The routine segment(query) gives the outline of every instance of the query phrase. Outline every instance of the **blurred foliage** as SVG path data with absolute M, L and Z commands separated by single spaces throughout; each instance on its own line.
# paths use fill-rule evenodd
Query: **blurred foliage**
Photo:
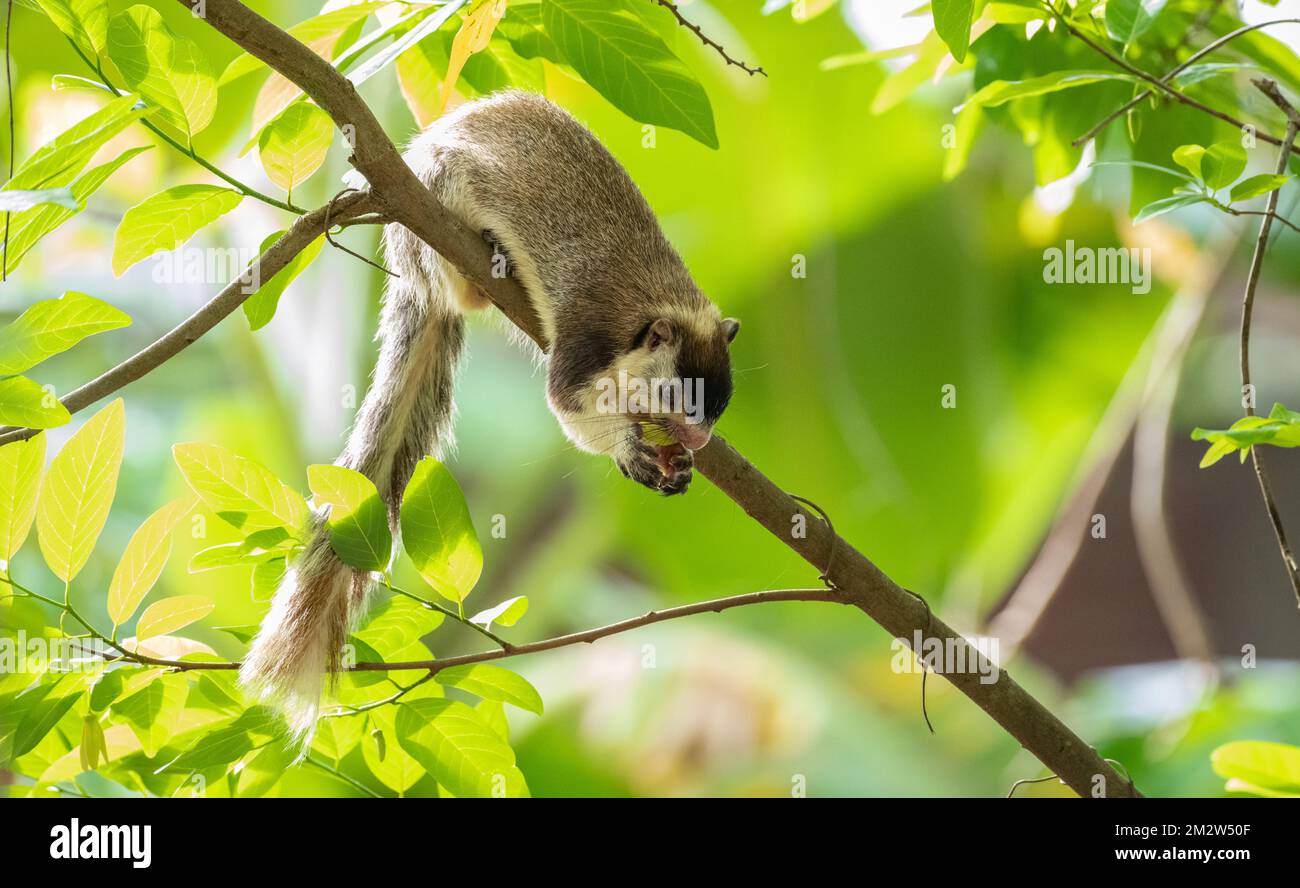
M 814 498 L 873 561 L 972 631 L 1023 571 L 1084 468 L 1078 462 L 1123 377 L 1143 364 L 1149 338 L 1197 245 L 1231 221 L 1191 202 L 1135 231 L 1128 215 L 1171 195 L 1174 152 L 1238 139 L 1236 129 L 1176 103 L 1143 100 L 1086 149 L 1071 142 L 1143 87 L 1066 31 L 1069 23 L 1135 66 L 1161 73 L 1240 23 L 1232 4 L 1072 1 L 1055 22 L 1039 2 L 934 2 L 915 43 L 872 41 L 908 24 L 868 1 L 683 3 L 680 11 L 739 59 L 765 67 L 769 78 L 742 74 L 649 1 L 515 0 L 468 57 L 459 28 L 485 6 L 333 3 L 328 26 L 290 29 L 350 75 L 395 139 L 402 140 L 451 102 L 513 84 L 544 91 L 595 131 L 641 187 L 704 291 L 745 326 L 733 349 L 737 391 L 720 430 L 783 488 Z M 890 639 L 855 612 L 793 602 L 739 609 L 511 662 L 545 700 L 545 715 L 503 710 L 500 700 L 428 682 L 413 703 L 429 724 L 447 715 L 508 741 L 533 795 L 989 795 L 1038 772 L 1038 763 L 942 680 L 928 683 L 934 738 L 919 717 L 920 677 L 891 671 Z M 298 92 L 174 3 L 107 2 L 107 29 L 61 38 L 55 10 L 85 5 L 43 0 L 14 9 L 15 119 L 20 160 L 103 108 L 114 109 L 76 170 L 16 183 L 50 200 L 13 214 L 51 232 L 12 264 L 0 309 L 8 318 L 67 291 L 87 293 L 133 318 L 40 363 L 37 391 L 66 392 L 153 340 L 218 289 L 187 257 L 231 250 L 241 266 L 291 220 L 285 206 L 318 207 L 339 189 L 347 152 Z M 183 628 L 189 656 L 240 657 L 292 544 L 256 549 L 206 503 L 178 519 L 190 489 L 170 456 L 173 443 L 203 442 L 250 460 L 294 495 L 321 489 L 306 467 L 333 459 L 367 384 L 382 274 L 327 248 L 272 284 L 273 293 L 125 391 L 125 447 L 112 510 L 70 589 L 70 603 L 95 623 L 103 618 L 119 561 L 141 525 L 176 529 L 150 601 L 211 601 L 212 612 Z M 568 445 L 546 411 L 540 375 L 490 321 L 476 321 L 458 390 L 457 457 L 451 462 L 483 560 L 471 605 L 479 611 L 527 594 L 527 619 L 499 631 L 516 643 L 602 624 L 656 607 L 763 588 L 815 584 L 815 573 L 701 479 L 685 498 L 655 499 Z M 161 676 L 127 667 L 112 681 L 20 673 L 0 677 L 0 754 L 16 757 L 13 793 L 434 794 L 451 790 L 423 743 L 391 743 L 402 717 L 386 709 L 323 721 L 312 749 L 319 766 L 292 767 L 271 714 L 243 700 L 229 672 Z M 1223 777 L 1276 790 L 1210 752 L 1232 740 L 1300 741 L 1295 664 L 1270 663 L 1215 686 L 1170 663 L 1105 671 L 1068 690 L 1023 656 L 1012 665 L 1019 680 L 1152 795 L 1225 793 Z M 1262 68 L 1290 89 L 1300 88 L 1300 62 L 1287 44 L 1257 30 L 1178 85 L 1190 96 L 1280 133 L 1281 117 L 1248 86 Z M 419 659 L 480 649 L 482 639 L 459 622 L 382 595 L 372 624 L 357 637 L 386 658 Z M 1156 245 L 1154 286 L 1140 295 L 1127 283 L 1048 285 L 1044 249 L 1070 240 L 1097 249 Z M 6 638 L 57 636 L 58 610 L 23 597 L 0 600 L 0 630 Z M 185 48 L 169 77 L 142 76 L 139 59 L 110 46 L 115 27 Z M 13 579 L 57 599 L 60 583 L 30 543 L 5 568 Z M 250 6 L 285 27 L 322 15 L 319 0 L 255 0 Z M 1198 180 L 1219 189 L 1274 162 L 1261 144 L 1227 180 L 1196 158 Z M 360 673 L 343 679 L 339 700 L 363 706 L 394 687 Z M 1205 422 L 1235 415 L 1235 384 L 1202 396 Z M 132 88 L 156 111 L 139 112 L 70 76 Z M 195 553 L 228 544 L 244 562 L 191 574 Z M 428 559 L 396 563 L 393 586 L 422 589 Z M 609 81 L 587 52 L 625 54 L 627 81 Z M 70 444 L 56 416 L 43 437 L 45 460 Z M 377 231 L 353 228 L 341 238 L 363 254 L 376 248 Z M 1294 280 L 1300 252 L 1280 243 L 1276 262 Z M 335 491 L 364 517 L 367 491 Z M 601 40 L 602 29 L 632 30 L 629 44 Z M 159 775 L 145 764 L 164 754 L 173 766 Z M 103 182 L 80 179 L 112 163 Z M 1018 794 L 1063 792 L 1043 783 Z

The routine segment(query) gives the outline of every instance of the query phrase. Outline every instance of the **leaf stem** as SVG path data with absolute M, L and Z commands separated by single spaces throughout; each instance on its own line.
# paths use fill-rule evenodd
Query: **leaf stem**
M 251 197 L 277 208 L 302 216 L 307 211 L 287 201 L 282 201 L 261 192 L 228 174 L 196 152 L 191 145 L 184 145 L 145 117 L 139 121 L 158 137 L 182 154 L 227 183 L 247 197 Z M 120 96 L 124 94 L 110 82 L 101 66 L 97 61 L 89 59 L 70 38 L 68 41 L 76 53 L 89 68 L 96 73 L 106 88 L 116 96 Z
M 485 627 L 475 623 L 464 615 L 463 604 L 460 604 L 459 612 L 454 611 L 434 601 L 412 593 L 393 585 L 389 578 L 385 575 L 385 584 L 390 591 L 399 594 L 416 601 L 428 608 L 438 611 L 477 632 L 497 644 L 505 651 L 513 651 L 513 645 Z

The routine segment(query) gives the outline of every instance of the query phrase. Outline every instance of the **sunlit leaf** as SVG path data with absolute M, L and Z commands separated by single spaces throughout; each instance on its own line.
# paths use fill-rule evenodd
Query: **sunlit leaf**
M 446 108 L 446 103 L 469 57 L 487 48 L 496 27 L 506 10 L 506 0 L 478 0 L 469 12 L 454 37 L 450 51 L 449 60 L 441 94 L 442 109 Z
M 958 62 L 963 62 L 967 53 L 974 9 L 974 0 L 932 0 L 931 7 L 935 28 L 940 37 L 948 47 L 954 59 Z
M 4 569 L 25 541 L 35 518 L 44 460 L 46 440 L 43 432 L 25 441 L 15 441 L 0 447 L 0 570 Z
M 513 750 L 475 711 L 462 702 L 443 699 L 422 699 L 399 705 L 395 722 L 397 738 L 402 748 L 456 797 L 511 797 L 526 796 L 528 791 L 522 774 L 516 766 Z
M 59 30 L 69 38 L 83 54 L 93 61 L 107 46 L 108 4 L 100 0 L 35 0 Z
M 319 169 L 324 161 L 334 135 L 333 122 L 327 114 L 316 106 L 307 102 L 296 102 L 283 111 L 261 131 L 258 142 L 260 162 L 269 179 L 292 196 L 293 189 Z
M 114 716 L 125 721 L 140 741 L 145 753 L 152 757 L 173 735 L 181 718 L 188 690 L 188 681 L 183 674 L 161 675 L 141 690 L 113 704 L 112 709 Z
M 524 615 L 528 611 L 529 602 L 527 596 L 518 596 L 506 600 L 495 606 L 482 611 L 469 618 L 473 622 L 488 628 L 494 623 L 509 627 L 515 625 Z
M 1300 793 L 1300 746 L 1264 741 L 1238 741 L 1225 744 L 1214 750 L 1211 757 L 1212 765 L 1216 773 L 1225 778 L 1235 778 L 1249 785 L 1290 794 Z
M 392 539 L 388 523 L 387 509 L 372 481 L 354 470 L 334 465 L 310 465 L 308 469 L 309 484 L 318 504 L 330 506 L 328 521 L 331 547 L 344 563 L 361 570 L 381 572 L 386 569 L 391 555 Z
M 173 447 L 174 458 L 186 480 L 205 505 L 229 523 L 246 533 L 282 527 L 294 536 L 305 528 L 308 515 L 307 503 L 298 492 L 288 487 L 263 466 L 219 446 L 195 442 L 178 444 Z
M 483 698 L 504 702 L 540 715 L 543 711 L 543 703 L 540 695 L 526 679 L 510 670 L 491 664 L 480 663 L 453 667 L 441 670 L 435 674 L 435 680 L 445 686 L 457 687 Z
M 419 462 L 404 493 L 400 513 L 403 545 L 417 569 L 438 593 L 454 601 L 464 601 L 476 584 L 482 569 L 482 550 L 463 495 L 455 479 L 441 462 L 430 457 Z
M 79 210 L 79 205 L 71 190 L 65 186 L 57 188 L 32 190 L 0 190 L 0 211 L 9 212 L 19 212 L 43 205 L 51 204 Z
M 207 56 L 195 42 L 175 34 L 169 29 L 158 11 L 146 5 L 137 5 L 111 16 L 108 27 L 108 54 L 121 73 L 127 85 L 149 104 L 159 109 L 159 118 L 172 126 L 190 140 L 212 121 L 217 103 L 217 84 L 215 75 Z
M 110 582 L 107 603 L 108 615 L 115 625 L 121 625 L 127 621 L 156 582 L 170 554 L 172 545 L 172 532 L 176 526 L 194 507 L 197 499 L 191 494 L 168 503 L 149 516 L 135 532 L 125 549 Z
M 996 80 L 978 91 L 966 102 L 993 108 L 1012 100 L 1042 95 L 1107 81 L 1136 81 L 1133 76 L 1112 71 L 1096 70 L 1061 70 L 1034 78 L 1018 81 Z
M 141 643 L 152 637 L 165 635 L 174 632 L 203 618 L 215 608 L 215 603 L 205 596 L 195 595 L 187 595 L 163 599 L 151 605 L 141 614 L 136 627 L 136 643 Z
M 257 290 L 242 305 L 251 330 L 261 329 L 272 320 L 278 307 L 278 303 L 283 293 L 296 277 L 312 263 L 319 254 L 324 243 L 324 235 L 314 240 L 269 280 L 261 283 Z M 286 231 L 278 231 L 269 236 L 262 242 L 259 252 L 264 254 Z
M 1242 180 L 1234 185 L 1229 193 L 1232 201 L 1244 201 L 1271 192 L 1281 187 L 1294 177 L 1288 175 L 1260 174 Z
M 127 211 L 117 229 L 114 242 L 112 265 L 114 273 L 119 276 L 134 264 L 158 253 L 173 250 L 186 242 L 197 232 L 232 210 L 242 202 L 243 195 L 229 188 L 210 185 L 182 185 L 165 190 L 148 198 Z
M 541 11 L 546 31 L 572 67 L 607 100 L 636 121 L 679 129 L 712 149 L 719 147 L 712 109 L 704 89 L 658 36 L 646 28 L 643 23 L 606 0 L 544 0 Z
M 125 424 L 123 401 L 119 398 L 98 412 L 73 435 L 51 461 L 38 502 L 37 522 L 39 543 L 47 565 L 58 578 L 69 583 L 88 561 L 108 516 L 115 493 L 123 451 Z
M 0 423 L 28 428 L 45 429 L 64 425 L 70 421 L 70 414 L 52 393 L 37 383 L 22 375 L 0 380 Z
M 130 325 L 130 317 L 107 303 L 79 292 L 69 291 L 57 299 L 43 300 L 32 305 L 10 324 L 0 330 L 0 375 L 20 373 L 51 356 L 70 348 L 87 336 Z

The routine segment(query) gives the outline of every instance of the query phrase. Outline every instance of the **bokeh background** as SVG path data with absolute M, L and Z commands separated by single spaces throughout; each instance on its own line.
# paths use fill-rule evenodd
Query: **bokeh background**
M 816 500 L 857 547 L 969 635 L 994 634 L 1004 666 L 1153 795 L 1220 795 L 1209 751 L 1230 739 L 1300 742 L 1300 622 L 1249 467 L 1230 460 L 1201 471 L 1192 426 L 1225 427 L 1239 415 L 1235 330 L 1253 224 L 1190 212 L 1130 228 L 1125 183 L 1081 169 L 1064 182 L 1037 188 L 1029 151 L 1013 130 L 987 127 L 961 175 L 945 180 L 945 129 L 969 82 L 950 78 L 896 101 L 880 93 L 896 62 L 833 59 L 919 40 L 911 2 L 845 0 L 800 23 L 785 8 L 764 16 L 760 0 L 697 0 L 682 9 L 738 57 L 764 65 L 771 77 L 745 77 L 682 32 L 674 46 L 705 84 L 718 119 L 719 151 L 662 128 L 647 148 L 642 129 L 585 85 L 549 68 L 546 92 L 592 128 L 632 173 L 706 293 L 745 325 L 733 348 L 737 393 L 719 430 L 783 488 Z M 1044 772 L 1014 741 L 941 679 L 928 682 L 932 737 L 920 715 L 920 676 L 895 672 L 889 637 L 858 612 L 792 602 L 692 618 L 513 663 L 543 692 L 546 715 L 512 714 L 512 740 L 534 795 L 788 795 L 802 781 L 809 795 L 987 795 Z M 456 473 L 484 542 L 487 569 L 471 606 L 527 593 L 532 610 L 508 637 L 535 640 L 660 607 L 757 589 L 815 585 L 817 575 L 701 478 L 684 498 L 658 499 L 567 444 L 544 406 L 543 375 L 486 316 L 474 321 L 458 393 Z M 112 519 L 73 596 L 95 614 L 120 550 L 144 516 L 184 489 L 169 452 L 176 441 L 214 441 L 259 460 L 305 491 L 305 466 L 337 455 L 376 355 L 372 338 L 384 276 L 329 247 L 285 294 L 274 322 L 253 334 L 239 315 L 126 392 L 127 453 Z M 213 295 L 218 284 L 156 282 L 148 262 L 115 279 L 108 265 L 115 225 L 129 206 L 164 186 L 214 180 L 163 146 L 134 160 L 92 200 L 88 211 L 44 241 L 0 291 L 0 317 L 71 288 L 102 298 L 134 316 L 131 328 L 94 338 L 43 366 L 43 379 L 65 392 L 147 344 Z M 41 14 L 18 4 L 12 40 L 19 158 L 99 105 L 91 93 L 50 90 L 53 74 L 84 73 L 68 45 Z M 1300 236 L 1277 238 L 1258 299 L 1255 370 L 1262 403 L 1298 404 Z M 1135 244 L 1153 249 L 1153 287 L 1044 284 L 1044 250 L 1070 239 L 1094 247 Z M 256 623 L 264 609 L 239 570 L 188 575 L 187 557 L 212 539 L 180 542 L 160 584 L 161 594 L 204 593 L 220 602 L 210 626 Z M 255 79 L 224 87 L 216 121 L 197 147 L 247 182 L 272 190 L 246 142 Z M 191 244 L 252 250 L 287 220 L 251 199 Z M 390 74 L 368 81 L 362 92 L 397 140 L 416 130 Z M 1300 523 L 1300 463 L 1290 450 L 1267 453 L 1285 518 Z M 238 51 L 173 3 L 156 2 L 174 28 L 200 41 L 221 68 Z M 324 203 L 348 168 L 340 145 L 295 200 L 306 207 Z M 309 0 L 256 0 L 248 4 L 285 26 L 319 11 Z M 476 637 L 446 624 L 429 641 L 439 656 L 477 649 Z M 1189 606 L 1160 609 L 1157 601 L 1189 601 L 1208 637 L 1208 651 L 1178 639 Z M 31 545 L 14 566 L 27 583 L 54 582 Z M 307 771 L 286 782 L 283 793 L 339 791 Z M 231 657 L 242 652 L 228 634 L 192 626 L 191 633 Z M 377 249 L 377 230 L 353 228 L 341 239 L 368 256 Z M 106 148 L 108 155 L 153 139 L 137 126 Z M 505 539 L 490 535 L 493 515 L 506 516 Z M 1065 793 L 1050 782 L 1021 790 L 1027 794 Z M 942 406 L 943 386 L 955 386 L 956 408 Z M 67 427 L 49 433 L 51 453 L 69 434 Z

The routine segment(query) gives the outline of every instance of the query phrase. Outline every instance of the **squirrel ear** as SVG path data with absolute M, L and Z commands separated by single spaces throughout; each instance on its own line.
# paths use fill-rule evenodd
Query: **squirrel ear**
M 740 321 L 734 318 L 726 318 L 721 322 L 723 331 L 728 343 L 732 342 L 735 338 L 740 328 Z
M 644 340 L 646 347 L 652 350 L 663 345 L 672 344 L 676 338 L 673 326 L 669 320 L 661 317 L 651 323 L 645 335 Z

